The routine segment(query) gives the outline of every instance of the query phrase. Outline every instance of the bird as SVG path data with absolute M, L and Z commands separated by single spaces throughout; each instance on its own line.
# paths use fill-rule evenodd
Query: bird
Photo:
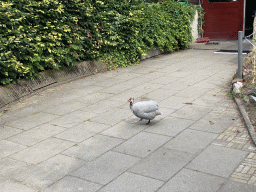
M 152 100 L 146 101 L 142 101 L 134 103 L 134 99 L 130 98 L 128 101 L 130 104 L 130 108 L 134 115 L 141 119 L 132 123 L 136 123 L 143 120 L 144 119 L 149 120 L 147 124 L 147 126 L 150 122 L 150 120 L 154 119 L 157 115 L 161 115 L 164 114 L 160 111 L 159 106 L 157 102 Z

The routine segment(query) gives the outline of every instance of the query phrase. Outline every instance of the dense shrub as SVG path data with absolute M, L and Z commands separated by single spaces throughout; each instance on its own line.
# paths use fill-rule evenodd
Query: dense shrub
M 41 0 L 2 0 L 0 3 L 0 84 L 13 83 L 20 79 L 25 78 L 29 79 L 37 77 L 39 72 L 49 69 L 56 69 L 68 66 L 75 65 L 77 61 L 100 59 L 108 63 L 115 63 L 115 67 L 122 66 L 126 66 L 132 63 L 138 63 L 140 55 L 145 53 L 146 50 L 154 46 L 164 51 L 172 51 L 186 48 L 192 39 L 190 23 L 192 8 L 186 8 L 178 3 L 168 0 L 162 3 L 145 4 L 140 1 L 133 0 Z

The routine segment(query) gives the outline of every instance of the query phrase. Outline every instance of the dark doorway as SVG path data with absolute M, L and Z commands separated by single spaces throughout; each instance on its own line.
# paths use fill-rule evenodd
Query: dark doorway
M 245 36 L 247 36 L 253 33 L 253 22 L 254 18 L 253 15 L 253 11 L 256 10 L 255 1 L 256 0 L 246 0 L 246 7 L 245 22 Z

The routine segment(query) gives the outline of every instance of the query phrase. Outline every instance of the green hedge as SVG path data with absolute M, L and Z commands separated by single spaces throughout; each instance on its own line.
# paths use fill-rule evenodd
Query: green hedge
M 189 43 L 192 39 L 190 24 L 194 7 L 186 8 L 178 3 L 168 0 L 162 3 L 145 4 L 135 0 L 42 0 L 1 0 L 0 6 L 0 84 L 14 83 L 21 79 L 25 78 L 29 79 L 37 77 L 40 71 L 51 69 L 57 69 L 74 65 L 79 61 L 100 59 L 109 64 L 115 63 L 114 67 L 125 66 L 139 62 L 140 55 L 154 46 L 164 51 L 173 51 L 187 48 Z

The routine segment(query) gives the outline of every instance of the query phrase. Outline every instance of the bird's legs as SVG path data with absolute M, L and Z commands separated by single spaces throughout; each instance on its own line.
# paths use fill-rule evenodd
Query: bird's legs
M 146 125 L 150 124 L 150 119 L 147 124 Z
M 144 120 L 142 119 L 139 120 L 131 123 L 135 124 L 138 123 L 138 122 Z

